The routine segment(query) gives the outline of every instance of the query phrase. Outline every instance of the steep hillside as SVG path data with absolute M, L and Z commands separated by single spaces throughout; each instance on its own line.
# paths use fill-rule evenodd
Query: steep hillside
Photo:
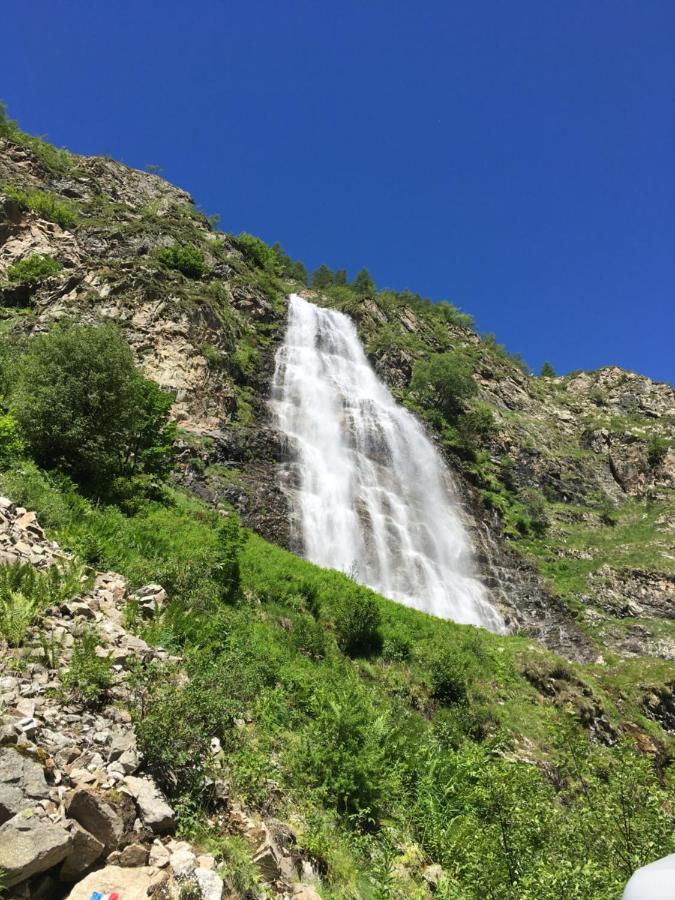
M 219 233 L 185 193 L 157 177 L 102 158 L 85 158 L 56 150 L 0 118 L 0 492 L 38 513 L 48 534 L 94 569 L 120 572 L 134 590 L 158 581 L 169 595 L 165 609 L 149 622 L 132 602 L 124 607 L 125 627 L 185 661 L 180 675 L 163 658 L 135 673 L 140 708 L 132 712 L 145 765 L 175 804 L 181 834 L 214 855 L 235 896 L 278 896 L 310 880 L 322 897 L 616 897 L 633 867 L 670 850 L 673 807 L 671 763 L 675 722 L 675 451 L 674 388 L 616 368 L 537 378 L 450 304 L 432 304 L 408 292 L 378 291 L 364 279 L 352 286 L 321 276 L 308 288 L 302 266 L 254 237 Z M 453 472 L 486 581 L 510 626 L 509 637 L 437 620 L 359 589 L 343 574 L 321 570 L 295 557 L 282 475 L 289 451 L 273 426 L 268 401 L 276 348 L 283 336 L 289 291 L 351 315 L 377 372 L 426 426 Z M 129 478 L 128 491 L 98 495 L 67 476 L 67 459 L 49 459 L 36 466 L 15 423 L 17 380 L 36 337 L 71 319 L 90 326 L 115 321 L 144 373 L 173 397 L 175 467 L 168 483 Z M 243 814 L 256 816 L 284 851 L 261 863 L 236 821 Z M 223 743 L 226 795 L 214 795 L 212 771 L 203 763 L 214 735 Z M 37 607 L 30 615 L 30 642 L 37 648 L 46 623 Z M 12 666 L 33 665 L 20 646 Z M 278 855 L 294 861 L 281 871 Z

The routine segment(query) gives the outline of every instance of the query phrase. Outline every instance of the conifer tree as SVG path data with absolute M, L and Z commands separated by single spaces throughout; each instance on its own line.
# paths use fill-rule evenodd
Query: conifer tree
M 332 272 L 325 264 L 321 264 L 317 270 L 312 274 L 312 288 L 321 289 L 333 285 L 334 281 L 334 276 Z
M 363 268 L 357 274 L 352 284 L 353 289 L 360 294 L 371 294 L 375 292 L 375 284 L 367 268 Z

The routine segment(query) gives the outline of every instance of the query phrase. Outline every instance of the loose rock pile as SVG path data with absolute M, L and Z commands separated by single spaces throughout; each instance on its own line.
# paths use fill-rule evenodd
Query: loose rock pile
M 89 900 L 92 891 L 118 892 L 123 900 L 144 897 L 171 898 L 190 888 L 190 897 L 218 900 L 225 895 L 223 882 L 215 870 L 215 859 L 172 837 L 176 815 L 150 776 L 144 772 L 130 716 L 124 704 L 130 702 L 126 678 L 132 666 L 157 660 L 178 666 L 180 659 L 149 645 L 124 627 L 122 606 L 132 599 L 143 617 L 155 615 L 168 600 L 160 585 L 150 585 L 130 596 L 123 578 L 115 573 L 98 574 L 92 589 L 78 599 L 49 610 L 21 648 L 4 648 L 0 665 L 0 864 L 9 898 Z M 74 699 L 65 695 L 59 673 L 67 669 L 83 628 L 95 628 L 99 638 L 96 654 L 110 659 L 115 678 L 107 706 L 93 712 Z M 65 556 L 56 544 L 47 541 L 33 514 L 0 497 L 0 564 L 25 560 L 43 568 Z M 282 878 L 284 887 L 272 890 L 271 896 L 319 897 L 310 885 L 290 884 L 298 879 L 297 862 L 283 852 L 269 830 L 232 804 L 226 814 L 234 816 L 239 831 L 256 843 L 262 876 L 270 883 Z M 43 652 L 47 640 L 51 652 Z

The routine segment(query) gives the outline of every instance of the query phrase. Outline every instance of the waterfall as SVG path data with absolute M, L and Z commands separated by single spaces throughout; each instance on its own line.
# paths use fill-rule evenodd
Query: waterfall
M 289 300 L 289 319 L 284 342 L 277 352 L 271 403 L 280 431 L 286 436 L 290 449 L 289 477 L 292 514 L 306 558 L 320 565 L 349 573 L 357 580 L 391 599 L 437 616 L 501 631 L 505 627 L 473 569 L 471 547 L 447 468 L 414 416 L 397 403 L 369 365 L 352 321 L 343 313 L 318 307 L 293 293 Z

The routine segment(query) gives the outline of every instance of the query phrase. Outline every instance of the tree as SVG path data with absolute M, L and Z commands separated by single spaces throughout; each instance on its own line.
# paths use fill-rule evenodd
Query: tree
M 61 322 L 47 334 L 33 338 L 19 364 L 18 378 L 11 397 L 11 411 L 16 418 L 29 451 L 38 463 L 48 468 L 58 468 L 68 474 L 84 489 L 97 496 L 110 495 L 115 479 L 142 476 L 164 477 L 171 466 L 175 426 L 168 421 L 173 398 L 137 370 L 131 350 L 118 328 L 111 324 L 95 327 Z
M 317 270 L 312 274 L 312 287 L 316 289 L 322 289 L 333 285 L 334 281 L 334 277 L 332 272 L 325 264 L 321 264 Z
M 366 268 L 362 268 L 357 274 L 352 284 L 353 289 L 360 294 L 371 294 L 375 292 L 375 284 L 369 272 Z
M 440 411 L 450 423 L 454 423 L 463 412 L 466 402 L 477 393 L 477 387 L 472 375 L 472 369 L 469 361 L 464 354 L 458 351 L 431 355 L 428 360 L 416 362 L 410 386 L 424 404 L 431 405 Z
M 335 273 L 335 284 L 339 286 L 346 286 L 348 282 L 347 271 L 346 269 L 338 269 Z
M 303 262 L 299 260 L 292 261 L 286 272 L 287 276 L 303 284 L 307 284 L 308 280 L 308 272 Z
M 547 361 L 545 361 L 542 366 L 540 374 L 543 377 L 555 377 L 556 373 L 551 363 Z

